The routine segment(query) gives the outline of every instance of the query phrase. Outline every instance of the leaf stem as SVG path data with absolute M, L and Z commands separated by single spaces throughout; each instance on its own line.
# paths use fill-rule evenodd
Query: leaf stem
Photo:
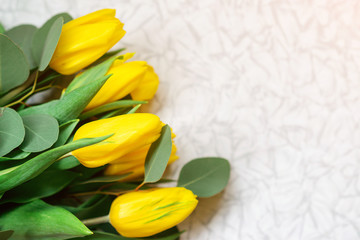
M 39 73 L 39 71 L 36 71 L 36 73 L 33 85 L 31 91 L 16 101 L 9 104 L 4 107 L 9 107 L 17 104 L 21 102 L 28 97 L 33 93 L 34 93 L 36 86 Z
M 82 220 L 82 223 L 87 226 L 91 226 L 103 223 L 108 223 L 109 221 L 109 215 L 105 215 L 107 216 L 103 216 L 89 219 Z
M 134 190 L 137 191 L 146 183 L 144 182 L 143 182 L 138 186 L 136 186 L 138 187 Z

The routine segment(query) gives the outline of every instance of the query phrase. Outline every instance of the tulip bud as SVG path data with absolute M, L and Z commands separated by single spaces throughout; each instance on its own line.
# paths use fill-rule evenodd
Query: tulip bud
M 124 59 L 115 60 L 111 67 L 109 69 L 107 73 L 112 75 L 101 88 L 85 109 L 85 111 L 89 110 L 104 104 L 113 102 L 122 98 L 129 94 L 130 94 L 134 100 L 150 100 L 155 95 L 159 82 L 158 77 L 151 66 L 150 66 L 144 61 L 124 62 L 133 55 L 124 56 Z
M 151 66 L 147 66 L 149 67 L 144 77 L 136 89 L 134 89 L 131 93 L 131 97 L 135 100 L 149 100 L 153 98 L 157 90 L 159 83 L 159 79 L 153 68 Z
M 111 67 L 109 69 L 107 73 L 112 75 L 105 83 L 93 98 L 87 106 L 84 111 L 89 110 L 98 106 L 118 100 L 124 97 L 136 88 L 144 77 L 148 69 L 148 66 L 145 61 L 136 61 L 124 63 L 123 60 L 115 60 Z
M 130 175 L 122 179 L 121 181 L 128 181 L 140 179 L 144 177 L 145 168 L 144 167 L 146 156 L 149 150 L 150 144 L 146 146 L 141 148 L 137 150 L 127 154 L 119 159 L 111 162 L 106 168 L 104 172 L 105 175 L 121 175 L 132 172 Z M 176 145 L 172 141 L 172 149 L 168 164 L 170 164 L 179 158 L 176 154 L 176 149 L 177 151 Z
M 115 9 L 104 9 L 89 14 L 73 20 L 67 23 L 63 26 L 59 41 L 49 66 L 56 71 L 64 75 L 69 75 L 75 73 L 94 62 L 104 54 L 122 38 L 125 34 L 122 23 L 115 17 Z
M 116 198 L 113 202 L 110 209 L 110 222 L 115 229 L 123 236 L 128 237 L 144 237 L 151 236 L 177 225 L 190 215 L 195 208 L 198 202 L 195 195 L 190 191 L 182 187 L 175 187 L 171 188 L 164 188 L 133 192 L 124 194 Z
M 149 113 L 133 113 L 90 122 L 81 126 L 76 132 L 74 136 L 74 141 L 83 138 L 90 138 L 108 135 L 113 133 L 113 136 L 110 137 L 102 142 L 86 147 L 78 149 L 72 152 L 73 154 L 84 166 L 92 168 L 104 165 L 118 159 L 127 154 L 140 148 L 150 144 L 155 141 L 160 137 L 161 129 L 163 124 L 157 116 Z

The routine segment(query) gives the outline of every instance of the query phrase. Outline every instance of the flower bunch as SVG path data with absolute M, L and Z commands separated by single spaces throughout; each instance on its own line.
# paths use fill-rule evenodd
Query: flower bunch
M 116 239 L 122 235 L 121 239 L 152 236 L 152 239 L 177 239 L 181 233 L 175 226 L 191 215 L 198 203 L 197 197 L 210 197 L 222 191 L 228 182 L 230 169 L 228 161 L 222 158 L 210 157 L 192 160 L 183 167 L 177 180 L 164 179 L 163 175 L 168 165 L 179 158 L 176 154 L 175 135 L 170 127 L 153 114 L 137 112 L 140 106 L 153 98 L 159 84 L 159 77 L 146 61 L 132 61 L 133 53 L 121 53 L 124 49 L 108 52 L 125 34 L 122 22 L 115 17 L 115 10 L 103 9 L 75 19 L 65 12 L 51 18 L 40 28 L 30 25 L 21 25 L 8 30 L 0 25 L 0 92 L 0 236 L 4 239 Z M 60 98 L 54 94 L 53 100 L 42 100 L 34 106 L 29 98 L 42 92 L 61 88 Z M 172 187 L 160 187 L 164 183 L 178 182 Z

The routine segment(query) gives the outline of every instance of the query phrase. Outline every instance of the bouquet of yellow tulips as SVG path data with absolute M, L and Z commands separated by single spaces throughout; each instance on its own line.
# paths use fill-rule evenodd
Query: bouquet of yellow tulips
M 73 20 L 69 14 L 61 13 L 51 18 L 40 28 L 30 25 L 21 25 L 7 30 L 0 24 L 0 239 L 144 239 L 179 239 L 181 233 L 176 226 L 190 215 L 198 204 L 197 197 L 210 197 L 222 191 L 229 180 L 230 166 L 227 160 L 219 157 L 209 157 L 192 160 L 183 167 L 177 180 L 163 179 L 167 165 L 178 159 L 172 129 L 154 114 L 137 112 L 140 106 L 153 98 L 159 84 L 159 79 L 153 68 L 144 61 L 131 61 L 132 53 L 122 53 L 124 49 L 108 52 L 125 34 L 122 23 L 115 16 L 115 10 L 103 9 Z M 61 92 L 51 100 L 42 100 L 34 106 L 30 97 L 55 88 L 61 88 Z M 167 183 L 171 187 L 161 187 L 162 183 Z

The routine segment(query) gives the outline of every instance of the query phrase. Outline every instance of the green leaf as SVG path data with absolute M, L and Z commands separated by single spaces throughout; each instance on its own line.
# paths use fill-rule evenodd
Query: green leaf
M 38 65 L 40 71 L 43 71 L 48 65 L 51 59 L 57 45 L 61 32 L 63 23 L 71 19 L 70 15 L 66 13 L 61 13 L 54 16 L 50 19 L 40 28 L 35 32 L 32 41 L 32 51 L 33 57 L 35 61 Z
M 0 231 L 0 239 L 2 240 L 6 240 L 8 239 L 13 235 L 14 231 L 12 230 L 6 230 L 4 231 Z
M 80 219 L 86 219 L 104 216 L 109 214 L 111 204 L 115 198 L 115 196 L 104 195 L 101 199 L 90 206 L 83 208 L 79 208 L 77 212 L 73 214 L 75 215 Z
M 184 165 L 180 173 L 177 186 L 180 187 L 184 187 L 190 190 L 199 197 L 210 197 L 220 192 L 224 189 L 228 182 L 230 174 L 230 166 L 229 161 L 223 158 L 212 157 L 203 158 L 195 159 Z
M 97 194 L 98 195 L 94 195 L 78 207 L 65 206 L 61 206 L 65 209 L 71 212 L 80 219 L 86 219 L 108 215 L 110 208 L 110 207 L 112 203 L 115 198 L 115 196 L 113 196 Z
M 5 30 L 4 26 L 0 23 L 0 34 L 2 34 L 6 31 Z
M 53 146 L 53 147 L 57 147 L 62 145 L 66 143 L 79 121 L 79 119 L 74 119 L 60 125 L 59 130 L 59 135 L 58 139 L 54 145 Z
M 31 115 L 22 116 L 23 121 L 25 128 L 25 137 L 23 142 L 20 146 L 20 149 L 26 152 L 39 152 L 45 150 L 49 148 L 57 141 L 59 133 L 59 126 L 57 120 L 53 117 L 49 115 L 41 114 L 33 114 Z
M 79 119 L 82 120 L 86 119 L 93 116 L 106 112 L 123 108 L 131 107 L 134 105 L 139 104 L 143 104 L 147 103 L 147 101 L 143 101 L 127 100 L 120 100 L 114 102 L 103 105 L 100 106 L 90 110 L 80 115 Z
M 110 51 L 106 53 L 101 57 L 90 65 L 90 67 L 95 66 L 103 62 L 113 56 L 116 55 L 121 52 L 127 49 L 125 48 L 120 48 L 122 49 L 111 51 Z M 117 58 L 122 59 L 123 59 L 123 56 L 120 56 Z
M 63 17 L 55 16 L 49 20 L 40 28 L 35 32 L 32 41 L 32 51 L 35 61 L 39 67 L 39 70 L 42 71 L 47 67 L 49 63 L 57 45 L 58 41 L 60 37 L 62 26 L 64 21 Z
M 72 156 L 69 156 L 64 158 L 60 160 L 59 160 L 52 165 L 51 168 L 54 169 L 64 170 L 71 169 L 80 165 L 80 163 L 76 157 Z
M 3 94 L 11 89 L 20 85 L 26 81 L 29 75 L 29 65 L 23 52 L 10 38 L 0 33 L 0 95 Z
M 0 156 L 4 156 L 6 154 L 10 152 L 17 147 L 22 143 L 25 136 L 25 130 L 22 119 L 18 113 L 14 110 L 10 108 L 0 108 L 0 143 L 1 141 L 0 148 Z
M 66 89 L 65 93 L 65 97 L 67 95 L 74 90 L 87 85 L 91 83 L 95 80 L 101 78 L 103 78 L 112 64 L 118 57 L 117 56 L 113 57 L 112 57 L 100 64 L 90 68 L 86 70 L 80 74 L 75 77 Z
M 103 232 L 94 232 L 94 234 L 90 236 L 79 238 L 74 238 L 70 240 L 136 240 L 139 238 L 127 238 L 122 236 L 109 233 Z
M 175 227 L 160 233 L 155 235 L 155 236 L 143 238 L 130 238 L 124 237 L 120 235 L 115 234 L 106 232 L 94 231 L 94 235 L 88 236 L 81 238 L 74 238 L 70 240 L 97 240 L 95 239 L 102 240 L 174 240 L 179 239 L 179 236 L 184 232 L 179 232 L 176 227 Z
M 63 17 L 64 21 L 64 24 L 74 19 L 72 17 L 69 13 L 64 12 L 62 13 L 60 13 L 55 16 L 59 17 Z
M 34 34 L 37 29 L 35 26 L 27 24 L 23 25 L 20 25 L 13 28 L 5 32 L 5 36 L 6 35 L 17 44 L 18 44 L 24 53 L 29 64 L 31 69 L 35 68 L 37 66 L 34 60 L 33 60 L 31 47 L 32 39 Z
M 105 114 L 98 119 L 104 119 L 109 118 L 111 117 L 120 115 L 128 113 L 131 109 L 129 108 L 121 108 L 123 109 L 115 110 L 111 111 Z
M 27 182 L 17 187 L 12 189 L 4 194 L 2 201 L 4 203 L 8 202 L 23 203 L 50 196 L 60 191 L 73 181 L 73 180 L 79 175 L 73 172 L 56 170 L 49 170 L 45 171 L 38 176 Z
M 93 178 L 89 180 L 79 183 L 80 184 L 97 183 L 103 183 L 116 182 L 130 175 L 132 173 L 127 173 L 125 174 L 113 176 L 104 176 Z
M 164 172 L 171 154 L 172 144 L 171 134 L 171 130 L 169 126 L 165 125 L 162 129 L 160 137 L 153 143 L 151 145 L 145 160 L 145 172 L 144 183 L 156 182 L 161 178 Z
M 62 208 L 49 205 L 40 200 L 37 200 L 11 209 L 0 216 L 0 226 L 4 229 L 9 229 L 14 230 L 13 239 L 32 239 L 36 240 L 55 239 L 65 239 L 84 236 L 92 234 L 92 232 L 83 224 L 74 215 Z
M 60 124 L 64 123 L 77 118 L 93 97 L 111 75 L 107 75 L 87 85 L 80 88 L 76 89 L 59 100 L 55 100 L 36 106 L 27 108 L 19 112 L 22 116 L 30 114 L 39 113 L 47 114 L 52 116 L 56 118 Z
M 19 149 L 16 149 L 12 151 L 3 157 L 0 157 L 0 162 L 5 161 L 14 160 L 18 160 L 23 159 L 27 157 L 32 153 L 28 152 L 24 152 Z
M 37 176 L 45 170 L 59 158 L 65 154 L 72 151 L 76 149 L 95 144 L 111 136 L 112 135 L 108 135 L 103 137 L 91 138 L 80 139 L 60 147 L 55 148 L 42 153 L 22 164 L 10 170 L 6 170 L 5 172 L 0 172 L 0 193 L 4 192 L 13 188 Z
M 139 104 L 137 105 L 131 109 L 131 110 L 126 113 L 128 114 L 132 114 L 136 112 L 141 106 L 141 104 Z

